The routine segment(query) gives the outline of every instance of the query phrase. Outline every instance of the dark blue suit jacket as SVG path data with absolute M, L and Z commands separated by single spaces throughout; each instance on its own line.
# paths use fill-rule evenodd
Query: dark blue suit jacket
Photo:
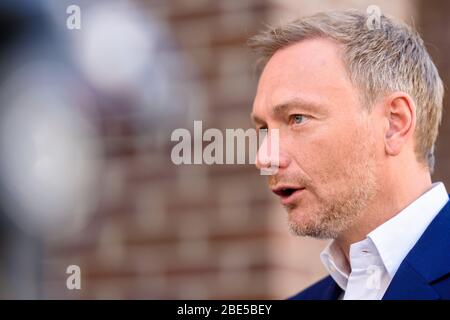
M 415 245 L 407 255 L 401 264 L 382 299 L 384 300 L 397 300 L 404 299 L 427 300 L 450 299 L 450 200 L 433 220 Z M 295 300 L 336 300 L 342 292 L 340 288 L 330 276 L 328 276 L 301 292 L 288 299 Z

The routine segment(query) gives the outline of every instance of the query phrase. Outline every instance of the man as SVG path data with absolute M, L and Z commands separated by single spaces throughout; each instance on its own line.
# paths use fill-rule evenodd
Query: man
M 409 27 L 383 15 L 378 28 L 370 28 L 366 15 L 353 10 L 317 14 L 264 32 L 252 38 L 250 44 L 260 56 L 264 65 L 253 107 L 252 117 L 258 129 L 279 129 L 279 152 L 277 161 L 259 151 L 256 164 L 259 169 L 278 163 L 277 173 L 269 177 L 269 186 L 287 210 L 290 227 L 295 235 L 334 239 L 320 256 L 330 275 L 292 298 L 297 299 L 450 299 L 450 207 L 448 195 L 443 183 L 432 184 L 433 151 L 442 114 L 443 83 L 419 35 Z

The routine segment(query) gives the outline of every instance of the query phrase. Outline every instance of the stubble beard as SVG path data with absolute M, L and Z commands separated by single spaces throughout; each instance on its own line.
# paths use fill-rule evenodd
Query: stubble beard
M 368 204 L 373 200 L 378 191 L 376 177 L 376 163 L 371 143 L 367 143 L 362 149 L 356 159 L 342 171 L 345 177 L 347 188 L 343 188 L 338 192 L 331 195 L 320 195 L 318 191 L 312 187 L 307 190 L 312 193 L 316 199 L 318 207 L 307 215 L 302 221 L 296 221 L 295 216 L 296 206 L 285 206 L 288 213 L 288 221 L 290 232 L 294 235 L 311 237 L 321 239 L 335 239 L 362 217 Z

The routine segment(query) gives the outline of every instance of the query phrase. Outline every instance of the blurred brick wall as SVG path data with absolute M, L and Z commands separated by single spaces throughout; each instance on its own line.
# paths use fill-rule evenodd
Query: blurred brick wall
M 210 165 L 174 166 L 170 159 L 170 130 L 152 131 L 149 137 L 135 133 L 126 116 L 108 116 L 104 118 L 106 147 L 105 182 L 100 191 L 103 199 L 102 206 L 91 218 L 80 236 L 70 243 L 49 243 L 43 268 L 44 285 L 42 297 L 49 298 L 266 298 L 285 298 L 324 274 L 317 255 L 324 243 L 311 240 L 300 240 L 289 236 L 284 213 L 268 190 L 265 179 L 252 165 Z M 220 128 L 251 128 L 249 117 L 257 80 L 254 74 L 252 55 L 246 47 L 247 38 L 256 33 L 270 17 L 274 7 L 266 1 L 256 0 L 235 1 L 163 0 L 157 1 L 139 1 L 144 10 L 168 23 L 178 48 L 166 55 L 180 55 L 191 62 L 192 73 L 175 84 L 186 94 L 188 106 L 177 121 L 181 126 L 193 131 L 193 120 L 203 120 L 203 131 L 209 127 Z M 70 291 L 65 288 L 66 267 L 71 264 L 79 265 L 82 271 L 82 291 Z
M 418 6 L 418 11 L 421 12 L 420 19 L 418 26 L 431 55 L 439 70 L 440 75 L 444 82 L 445 88 L 443 117 L 435 152 L 436 158 L 435 173 L 433 176 L 433 181 L 443 181 L 446 185 L 448 190 L 450 190 L 450 151 L 449 147 L 450 129 L 449 99 L 450 63 L 450 21 L 448 17 L 450 13 L 450 2 L 442 0 L 434 0 L 430 1 L 419 1 Z

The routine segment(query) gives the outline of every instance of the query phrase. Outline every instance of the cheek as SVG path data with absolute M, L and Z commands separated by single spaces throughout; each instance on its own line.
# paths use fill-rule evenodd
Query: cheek
M 320 147 L 316 149 L 317 158 L 312 161 L 312 170 L 314 170 L 314 174 L 318 182 L 329 184 L 331 184 L 346 172 L 349 170 L 345 169 L 350 165 L 349 154 L 352 150 L 348 148 L 348 144 L 340 143 L 333 138 L 331 143 L 327 141 L 326 143 L 320 144 Z
M 311 180 L 314 185 L 319 188 L 324 187 L 328 185 L 334 189 L 338 183 L 340 189 L 344 187 L 352 178 L 354 170 L 366 160 L 370 151 L 372 150 L 368 149 L 368 142 L 365 136 L 366 132 L 362 130 L 349 130 L 343 129 L 341 130 L 328 130 L 316 135 L 311 139 L 301 144 L 300 149 L 296 157 L 298 165 Z

